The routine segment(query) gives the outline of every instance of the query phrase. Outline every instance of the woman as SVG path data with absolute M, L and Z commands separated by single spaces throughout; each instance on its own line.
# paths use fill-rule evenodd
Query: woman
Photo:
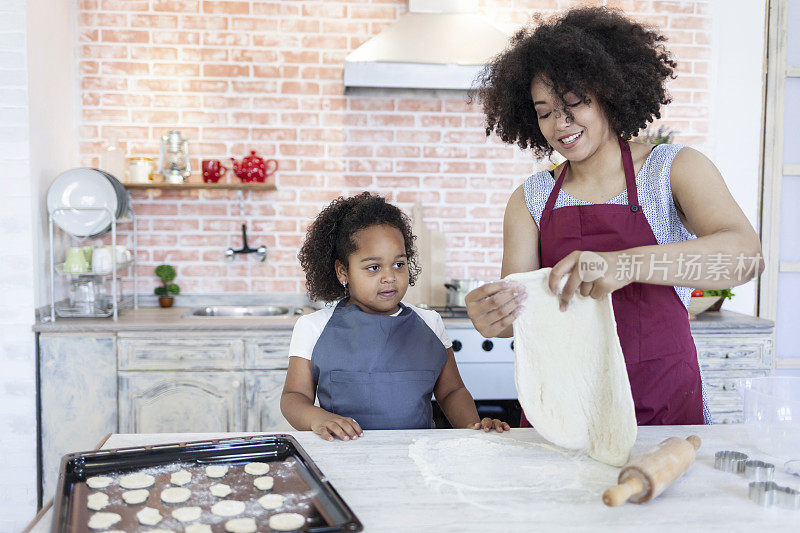
M 487 133 L 496 132 L 503 141 L 531 149 L 540 157 L 557 152 L 567 160 L 552 171 L 535 173 L 513 192 L 505 210 L 502 276 L 552 266 L 549 284 L 555 295 L 563 276 L 568 280 L 559 295 L 562 312 L 576 292 L 598 299 L 610 294 L 639 424 L 702 424 L 708 420 L 702 397 L 702 384 L 695 346 L 690 333 L 687 308 L 692 286 L 713 289 L 728 288 L 748 281 L 763 269 L 759 239 L 711 161 L 693 148 L 628 142 L 670 102 L 664 86 L 676 65 L 663 46 L 664 36 L 605 8 L 577 8 L 550 22 L 516 33 L 510 48 L 488 65 L 479 91 L 487 121 Z M 486 337 L 511 337 L 512 324 L 526 298 L 523 288 L 501 281 L 482 286 L 465 297 L 471 322 Z M 590 276 L 580 275 L 599 261 L 607 266 L 604 272 Z

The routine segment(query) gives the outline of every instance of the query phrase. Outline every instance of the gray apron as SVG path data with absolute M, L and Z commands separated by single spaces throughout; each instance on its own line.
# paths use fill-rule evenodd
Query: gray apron
M 434 386 L 447 360 L 447 351 L 441 341 L 419 315 L 406 305 L 400 304 L 401 312 L 396 316 L 365 313 L 356 305 L 345 305 L 347 300 L 342 300 L 337 305 L 313 349 L 311 361 L 313 378 L 317 385 L 317 394 L 321 408 L 338 415 L 354 418 L 363 429 L 428 429 L 433 427 L 431 399 Z

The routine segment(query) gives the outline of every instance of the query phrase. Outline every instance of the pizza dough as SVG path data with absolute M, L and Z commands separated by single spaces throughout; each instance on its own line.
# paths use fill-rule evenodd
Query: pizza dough
M 166 503 L 180 503 L 184 502 L 189 499 L 191 495 L 191 491 L 187 488 L 181 487 L 170 487 L 165 489 L 161 493 L 161 500 Z
M 121 517 L 119 514 L 106 512 L 93 513 L 88 522 L 88 527 L 91 529 L 95 529 L 99 530 L 103 529 L 107 529 L 120 521 Z
M 87 479 L 86 483 L 90 488 L 94 489 L 98 489 L 107 487 L 111 484 L 113 480 L 111 477 L 103 476 L 95 476 Z
M 109 498 L 107 494 L 98 492 L 89 495 L 87 499 L 87 507 L 92 510 L 99 511 L 103 509 L 109 505 Z
M 184 469 L 173 473 L 172 473 L 170 477 L 170 482 L 175 485 L 181 486 L 185 485 L 191 481 L 191 473 Z
M 173 510 L 171 514 L 176 519 L 181 522 L 190 522 L 199 519 L 202 511 L 200 507 L 196 506 L 190 506 L 188 507 L 183 507 Z
M 228 470 L 228 466 L 218 465 L 213 465 L 206 467 L 205 471 L 207 476 L 211 478 L 221 478 L 225 476 Z
M 305 516 L 295 513 L 280 513 L 269 517 L 269 527 L 278 531 L 294 531 L 302 527 L 305 523 Z
M 149 491 L 146 489 L 138 489 L 134 490 L 126 491 L 122 493 L 122 498 L 125 503 L 132 505 L 140 504 L 146 501 L 149 495 Z
M 556 445 L 582 451 L 598 461 L 615 466 L 623 466 L 627 461 L 636 438 L 637 430 L 634 406 L 624 358 L 618 337 L 611 296 L 598 300 L 575 293 L 566 311 L 560 311 L 558 297 L 552 294 L 548 286 L 550 267 L 534 271 L 509 275 L 504 279 L 525 285 L 528 303 L 514 322 L 515 377 L 519 400 L 527 417 L 539 434 Z M 560 291 L 566 283 L 567 276 L 561 279 Z
M 155 480 L 153 476 L 146 474 L 138 473 L 134 473 L 122 477 L 120 481 L 121 486 L 126 489 L 140 489 L 149 487 L 153 485 Z
M 206 524 L 199 523 L 195 524 L 192 524 L 185 527 L 184 530 L 185 533 L 212 533 L 211 527 Z
M 258 489 L 264 491 L 272 489 L 274 484 L 274 479 L 270 476 L 263 476 L 254 479 L 254 486 Z
M 283 495 L 277 494 L 268 494 L 263 496 L 257 500 L 260 505 L 265 509 L 270 510 L 276 509 L 282 506 L 285 499 Z
M 231 494 L 232 490 L 228 485 L 220 483 L 209 486 L 209 490 L 212 495 L 223 498 Z
M 158 510 L 154 508 L 149 507 L 145 507 L 136 514 L 137 519 L 141 524 L 146 525 L 154 525 L 161 521 L 162 517 Z
M 245 472 L 252 475 L 259 476 L 266 474 L 269 470 L 269 464 L 262 462 L 251 462 L 246 464 L 244 468 Z
M 243 513 L 245 509 L 245 505 L 244 502 L 233 500 L 223 500 L 216 503 L 210 508 L 212 513 L 218 516 L 234 516 Z
M 225 530 L 230 533 L 255 533 L 257 530 L 256 521 L 252 518 L 238 518 L 227 521 L 225 524 Z

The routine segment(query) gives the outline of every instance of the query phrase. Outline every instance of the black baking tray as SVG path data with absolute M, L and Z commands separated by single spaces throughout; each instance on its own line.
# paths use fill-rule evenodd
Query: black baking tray
M 93 532 L 88 527 L 88 518 L 93 512 L 86 507 L 87 497 L 91 490 L 86 484 L 86 479 L 93 476 L 108 475 L 118 476 L 142 470 L 166 468 L 162 474 L 156 475 L 156 482 L 145 505 L 158 508 L 166 517 L 175 506 L 161 503 L 157 493 L 159 487 L 168 485 L 169 469 L 176 465 L 186 468 L 203 468 L 210 464 L 222 463 L 233 466 L 256 460 L 267 461 L 271 466 L 271 471 L 279 474 L 274 491 L 281 484 L 307 495 L 302 505 L 305 509 L 306 525 L 298 531 L 316 532 L 356 532 L 364 530 L 361 522 L 300 445 L 291 435 L 274 435 L 210 440 L 74 453 L 65 455 L 62 460 L 54 507 L 52 533 L 64 533 Z M 102 510 L 108 512 L 118 512 L 124 519 L 110 529 L 126 530 L 147 529 L 139 525 L 134 516 L 137 506 L 128 506 L 112 495 L 115 505 Z M 301 512 L 291 509 L 275 511 L 260 511 L 262 516 L 255 517 L 259 531 L 271 531 L 267 523 L 268 515 L 277 512 Z M 223 518 L 221 522 L 210 524 L 214 532 L 224 531 Z M 102 489 L 108 492 L 122 492 L 121 488 Z M 238 500 L 237 495 L 236 490 L 229 498 Z M 252 488 L 251 493 L 267 494 Z M 168 527 L 168 524 L 159 523 L 156 527 Z M 194 505 L 191 500 L 181 505 Z M 193 481 L 189 487 L 201 484 Z

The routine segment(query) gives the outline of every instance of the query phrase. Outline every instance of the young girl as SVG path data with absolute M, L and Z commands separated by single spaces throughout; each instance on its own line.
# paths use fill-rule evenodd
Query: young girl
M 311 225 L 298 257 L 306 274 L 307 288 L 312 299 L 328 301 L 340 300 L 336 305 L 299 318 L 294 328 L 289 350 L 290 362 L 281 400 L 282 414 L 298 430 L 311 430 L 330 441 L 336 436 L 343 440 L 356 439 L 363 435 L 363 429 L 420 429 L 433 427 L 431 398 L 433 394 L 453 427 L 503 431 L 509 429 L 509 424 L 487 418 L 479 420 L 474 401 L 461 380 L 447 333 L 439 313 L 405 305 L 401 301 L 418 272 L 409 220 L 398 208 L 389 204 L 383 198 L 365 193 L 354 197 L 337 199 L 321 212 Z M 314 405 L 315 395 L 321 407 Z
M 502 276 L 551 266 L 550 287 L 555 294 L 562 277 L 569 276 L 560 298 L 563 311 L 576 291 L 598 299 L 610 294 L 639 424 L 703 424 L 708 418 L 702 399 L 702 384 L 695 346 L 690 332 L 687 309 L 692 286 L 713 289 L 728 288 L 748 281 L 762 270 L 759 238 L 730 194 L 718 170 L 705 156 L 688 147 L 627 142 L 660 113 L 660 107 L 670 102 L 664 88 L 676 65 L 662 45 L 664 36 L 605 8 L 580 8 L 532 29 L 521 30 L 512 40 L 512 46 L 489 65 L 479 93 L 486 113 L 487 134 L 494 130 L 502 140 L 546 157 L 556 151 L 567 160 L 552 172 L 540 172 L 529 177 L 511 196 L 505 211 Z M 486 337 L 513 335 L 511 325 L 525 297 L 523 288 L 501 281 L 478 288 L 466 297 L 468 312 L 476 328 Z M 581 278 L 590 266 L 583 251 L 595 251 L 608 265 L 603 275 Z

